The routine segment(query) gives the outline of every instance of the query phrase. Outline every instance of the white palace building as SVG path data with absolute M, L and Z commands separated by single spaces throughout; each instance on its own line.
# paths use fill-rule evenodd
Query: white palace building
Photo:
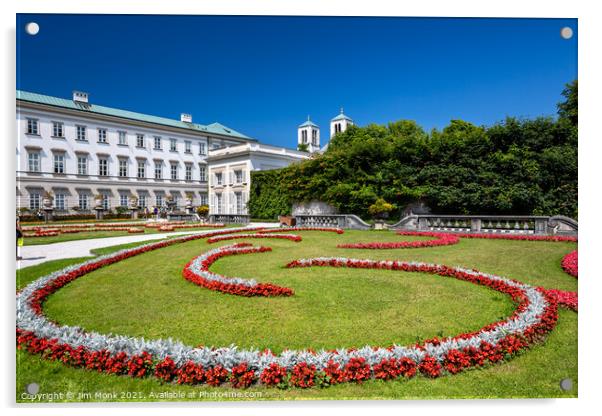
M 101 201 L 102 207 L 108 211 L 131 205 L 132 199 L 137 200 L 140 208 L 164 207 L 168 199 L 179 209 L 191 201 L 193 206 L 208 205 L 212 215 L 246 215 L 250 185 L 251 171 L 277 169 L 311 157 L 311 153 L 321 151 L 319 127 L 309 120 L 298 127 L 298 144 L 307 148 L 308 152 L 262 144 L 256 140 L 219 123 L 205 125 L 193 123 L 191 114 L 181 114 L 180 121 L 92 104 L 87 93 L 75 91 L 71 100 L 17 90 L 16 95 L 16 111 L 18 140 L 16 149 L 17 161 L 17 208 L 24 207 L 34 212 L 42 208 L 43 195 L 52 194 L 54 215 L 81 213 L 93 213 L 93 208 Z M 342 112 L 331 121 L 330 136 L 343 131 L 354 122 Z

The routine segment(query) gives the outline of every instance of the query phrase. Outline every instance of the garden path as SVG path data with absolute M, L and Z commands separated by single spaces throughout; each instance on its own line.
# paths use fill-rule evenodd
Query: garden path
M 26 246 L 20 247 L 20 253 L 22 260 L 16 262 L 17 269 L 35 265 L 49 261 L 68 258 L 72 258 L 92 256 L 91 250 L 130 243 L 161 239 L 171 236 L 199 233 L 198 229 L 196 231 L 185 231 L 164 233 L 98 238 L 94 239 L 78 240 L 49 244 Z M 250 223 L 248 227 L 277 227 L 278 223 Z

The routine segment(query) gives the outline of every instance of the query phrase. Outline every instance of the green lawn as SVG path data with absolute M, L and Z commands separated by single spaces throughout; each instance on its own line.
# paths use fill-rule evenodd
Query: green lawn
M 250 241 L 272 247 L 274 252 L 227 257 L 217 262 L 212 270 L 226 275 L 252 278 L 293 288 L 296 294 L 289 298 L 243 298 L 206 290 L 181 278 L 182 267 L 193 257 L 208 249 L 206 241 L 194 241 L 169 247 L 131 258 L 99 270 L 77 280 L 50 297 L 44 306 L 48 316 L 59 323 L 80 326 L 88 330 L 148 337 L 173 337 L 192 345 L 237 345 L 241 347 L 272 348 L 276 353 L 285 348 L 328 348 L 399 343 L 406 344 L 435 336 L 445 336 L 473 330 L 510 314 L 514 306 L 509 298 L 492 290 L 456 280 L 423 274 L 391 271 L 322 268 L 285 270 L 284 265 L 293 259 L 328 255 L 359 258 L 416 260 L 468 267 L 509 277 L 534 285 L 577 291 L 577 280 L 565 274 L 559 266 L 562 256 L 575 248 L 576 244 L 472 239 L 464 239 L 454 246 L 415 249 L 367 250 L 338 249 L 335 245 L 346 242 L 411 240 L 388 232 L 347 231 L 343 236 L 332 233 L 302 232 L 303 241 L 299 243 L 271 239 Z M 561 310 L 559 324 L 547 341 L 508 363 L 434 380 L 418 377 L 409 381 L 383 382 L 371 381 L 362 385 L 345 384 L 322 390 L 281 390 L 253 387 L 250 392 L 262 393 L 261 399 L 427 398 L 516 397 L 575 397 L 577 393 L 577 313 Z M 190 387 L 163 385 L 155 380 L 139 380 L 72 369 L 18 351 L 17 401 L 27 382 L 39 382 L 43 391 L 104 392 L 140 391 L 147 401 L 151 392 L 178 391 L 194 393 L 199 399 L 216 400 L 210 393 L 231 391 L 226 388 Z M 21 283 L 65 265 L 56 264 L 24 269 L 20 277 Z M 576 384 L 571 392 L 561 392 L 558 382 L 568 376 Z

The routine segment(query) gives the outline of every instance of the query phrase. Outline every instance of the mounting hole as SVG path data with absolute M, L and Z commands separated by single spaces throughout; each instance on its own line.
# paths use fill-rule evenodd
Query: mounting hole
M 26 24 L 25 29 L 26 33 L 33 36 L 34 35 L 38 34 L 40 28 L 38 24 L 34 22 L 30 22 Z
M 573 32 L 572 28 L 568 27 L 563 27 L 560 32 L 562 38 L 565 39 L 571 39 L 573 36 Z
M 566 378 L 560 381 L 560 388 L 564 391 L 568 391 L 572 390 L 573 386 L 573 383 L 571 379 L 570 378 Z

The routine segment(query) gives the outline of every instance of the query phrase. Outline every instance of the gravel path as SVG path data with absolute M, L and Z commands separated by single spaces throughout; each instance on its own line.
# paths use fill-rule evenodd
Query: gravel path
M 122 236 L 70 241 L 43 245 L 24 246 L 20 248 L 20 254 L 23 259 L 16 262 L 16 268 L 18 269 L 39 264 L 44 262 L 61 259 L 93 256 L 90 250 L 136 242 L 140 242 L 161 239 L 171 236 L 191 234 L 200 232 L 196 230 L 194 231 L 187 231 L 140 235 Z M 251 223 L 248 227 L 277 227 L 278 223 Z

